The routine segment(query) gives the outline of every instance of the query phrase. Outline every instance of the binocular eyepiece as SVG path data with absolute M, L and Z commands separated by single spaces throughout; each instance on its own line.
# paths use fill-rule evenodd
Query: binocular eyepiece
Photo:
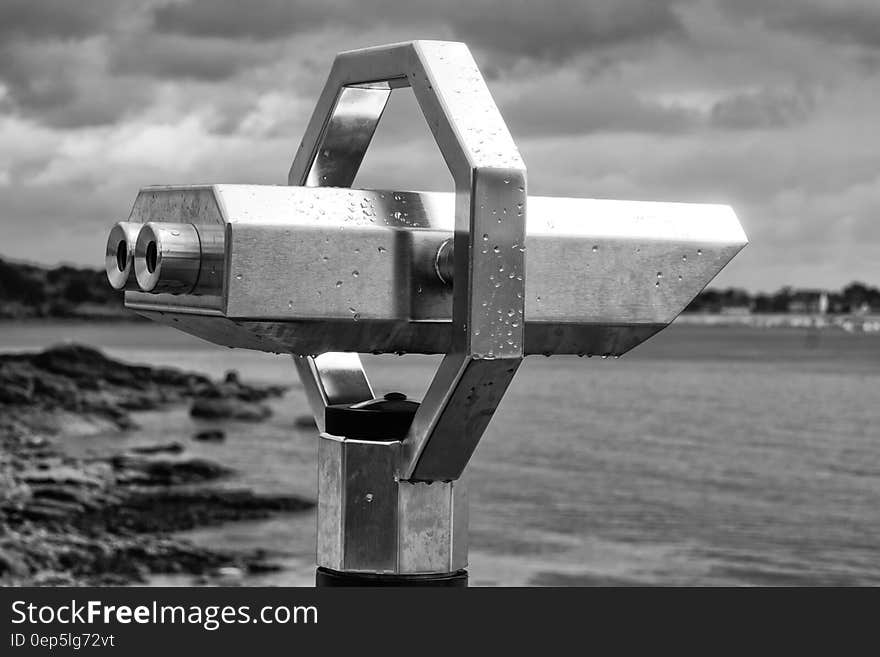
M 139 289 L 135 280 L 133 263 L 134 259 L 134 251 L 138 233 L 143 224 L 133 222 L 118 222 L 112 228 L 108 237 L 105 260 L 105 269 L 110 283 L 113 288 L 119 290 L 135 290 Z
M 222 288 L 224 250 L 223 227 L 219 225 L 196 225 L 191 223 L 137 222 L 124 221 L 114 225 L 110 232 L 106 248 L 105 267 L 111 286 L 115 289 L 170 294 L 218 294 Z

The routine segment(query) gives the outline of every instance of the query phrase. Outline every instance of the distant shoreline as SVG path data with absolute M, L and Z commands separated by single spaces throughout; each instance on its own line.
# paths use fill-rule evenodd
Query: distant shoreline
M 97 314 L 47 315 L 42 316 L 32 315 L 10 316 L 0 316 L 0 324 L 18 325 L 33 324 L 44 322 L 49 323 L 87 324 L 91 323 L 110 324 L 116 323 L 123 324 L 149 322 L 146 318 L 134 312 L 135 311 L 126 311 L 117 313 Z
M 854 315 L 850 314 L 832 315 L 780 313 L 760 313 L 738 314 L 686 312 L 678 316 L 673 323 L 695 326 L 720 327 L 748 327 L 765 329 L 784 328 L 837 329 L 849 332 L 880 333 L 880 314 Z M 118 323 L 122 324 L 146 322 L 146 319 L 134 313 L 105 315 L 43 316 L 0 317 L 0 325 L 22 325 L 43 323 L 60 323 L 83 324 L 93 323 L 106 324 Z
M 828 329 L 836 329 L 849 332 L 880 333 L 880 315 L 876 314 L 854 315 L 850 314 L 832 315 L 777 313 L 726 314 L 720 313 L 683 313 L 676 318 L 675 323 L 682 324 L 706 326 L 739 326 L 766 329 L 783 328 Z

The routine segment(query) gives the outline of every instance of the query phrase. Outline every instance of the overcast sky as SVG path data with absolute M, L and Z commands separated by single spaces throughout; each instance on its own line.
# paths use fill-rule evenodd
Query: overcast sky
M 527 163 L 531 194 L 730 203 L 736 209 L 752 243 L 715 282 L 769 291 L 784 284 L 837 287 L 855 278 L 880 285 L 880 2 L 876 0 L 446 0 L 0 0 L 0 256 L 53 264 L 61 261 L 100 266 L 108 226 L 126 217 L 138 188 L 148 184 L 214 182 L 282 183 L 334 54 L 339 50 L 417 38 L 462 40 L 470 45 Z M 408 90 L 397 90 L 357 183 L 366 187 L 451 189 L 451 182 Z

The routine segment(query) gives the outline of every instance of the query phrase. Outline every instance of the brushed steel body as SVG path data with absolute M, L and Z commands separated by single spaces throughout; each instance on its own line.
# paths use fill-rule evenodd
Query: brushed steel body
M 301 355 L 320 354 L 328 351 L 446 353 L 452 342 L 452 291 L 435 272 L 436 254 L 454 231 L 454 200 L 451 194 L 273 186 L 217 185 L 204 187 L 148 188 L 138 196 L 131 217 L 155 220 L 172 204 L 192 205 L 195 197 L 214 199 L 188 218 L 199 226 L 213 222 L 225 233 L 224 269 L 228 272 L 218 294 L 154 294 L 126 291 L 126 306 L 217 344 Z M 528 266 L 523 289 L 525 313 L 524 353 L 620 355 L 669 323 L 747 241 L 732 209 L 714 205 L 530 197 L 524 245 Z M 514 273 L 494 270 L 487 278 L 492 284 Z M 481 239 L 480 249 L 493 250 L 496 244 Z

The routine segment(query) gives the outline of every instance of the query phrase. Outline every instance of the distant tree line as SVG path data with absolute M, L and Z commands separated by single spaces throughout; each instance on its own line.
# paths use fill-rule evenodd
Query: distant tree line
M 33 265 L 0 260 L 0 318 L 57 317 L 136 317 L 122 306 L 122 293 L 111 288 L 103 270 L 98 270 L 61 266 L 49 269 Z M 856 313 L 861 312 L 880 313 L 880 289 L 854 281 L 840 291 L 808 290 L 784 287 L 772 294 L 752 294 L 741 288 L 705 289 L 686 308 L 685 312 L 722 313 Z
M 0 318 L 107 316 L 123 315 L 127 314 L 122 305 L 122 293 L 111 288 L 103 271 L 90 269 L 61 266 L 49 269 L 33 265 L 11 262 L 0 259 Z
M 784 287 L 773 293 L 765 293 L 751 294 L 742 288 L 707 289 L 700 293 L 686 308 L 686 312 L 723 313 L 728 312 L 781 313 L 815 313 L 819 312 L 838 313 L 880 312 L 880 289 L 858 282 L 853 282 L 839 291 L 833 291 L 814 289 L 797 289 L 790 286 Z

